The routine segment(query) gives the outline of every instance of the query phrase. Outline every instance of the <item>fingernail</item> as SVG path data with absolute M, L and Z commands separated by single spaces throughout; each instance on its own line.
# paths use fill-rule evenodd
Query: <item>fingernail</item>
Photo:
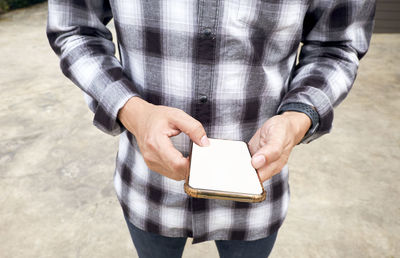
M 205 135 L 201 138 L 201 142 L 202 146 L 209 146 L 210 144 L 210 143 L 206 135 Z
M 253 158 L 253 163 L 256 168 L 258 168 L 262 166 L 265 162 L 265 157 L 261 155 L 258 155 Z

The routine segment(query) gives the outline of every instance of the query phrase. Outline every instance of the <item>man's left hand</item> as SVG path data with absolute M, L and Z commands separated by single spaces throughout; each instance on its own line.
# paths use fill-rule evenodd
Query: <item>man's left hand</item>
M 270 178 L 274 175 L 279 173 L 288 161 L 291 152 L 294 146 L 298 144 L 311 126 L 311 119 L 304 113 L 292 111 L 287 111 L 282 114 L 274 116 L 266 121 L 261 128 L 260 127 L 248 143 L 252 159 L 252 165 L 257 171 L 262 182 L 263 182 Z

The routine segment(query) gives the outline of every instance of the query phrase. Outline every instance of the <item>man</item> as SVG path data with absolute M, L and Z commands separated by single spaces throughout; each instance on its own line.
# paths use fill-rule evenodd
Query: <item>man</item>
M 330 131 L 333 118 L 333 110 L 346 96 L 354 81 L 359 61 L 367 51 L 372 30 L 375 5 L 373 0 L 323 1 L 301 0 L 218 0 L 209 1 L 179 0 L 106 1 L 94 0 L 50 0 L 47 33 L 52 48 L 60 56 L 63 73 L 84 91 L 89 108 L 94 112 L 94 126 L 111 135 L 121 135 L 114 179 L 115 188 L 131 233 L 132 239 L 140 257 L 181 257 L 187 237 L 193 237 L 193 243 L 215 239 L 221 257 L 265 257 L 269 255 L 280 227 L 286 215 L 289 200 L 288 169 L 286 165 L 292 148 L 299 143 L 307 143 Z M 184 193 L 183 183 L 189 167 L 188 153 L 190 139 L 201 146 L 209 145 L 207 137 L 247 141 L 252 155 L 252 164 L 259 174 L 267 193 L 267 200 L 252 204 L 229 201 L 191 198 Z M 117 33 L 120 61 L 114 56 L 115 50 L 110 32 L 105 26 L 113 17 Z M 296 65 L 297 52 L 300 42 L 304 43 Z

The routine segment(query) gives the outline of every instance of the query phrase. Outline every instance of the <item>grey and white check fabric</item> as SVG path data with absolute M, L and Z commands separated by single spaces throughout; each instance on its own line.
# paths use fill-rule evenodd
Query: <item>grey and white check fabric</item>
M 191 236 L 197 242 L 214 239 L 252 240 L 265 237 L 280 227 L 286 215 L 289 200 L 288 167 L 264 183 L 268 198 L 264 202 L 252 204 L 218 200 L 192 199 L 183 192 L 183 181 L 174 181 L 148 169 L 133 135 L 125 129 L 116 116 L 119 110 L 131 96 L 138 96 L 154 104 L 179 108 L 203 123 L 209 137 L 248 141 L 265 121 L 289 106 L 307 113 L 315 111 L 313 124 L 317 124 L 302 142 L 309 142 L 330 131 L 333 118 L 333 108 L 345 98 L 355 79 L 359 60 L 367 51 L 372 30 L 375 5 L 374 0 L 314 0 L 145 0 L 116 0 L 111 2 L 98 0 L 50 0 L 47 33 L 50 44 L 60 58 L 63 73 L 82 89 L 89 107 L 94 113 L 93 124 L 110 135 L 121 135 L 114 178 L 115 188 L 124 213 L 134 225 L 144 230 L 168 236 Z M 182 134 L 172 138 L 174 145 L 186 156 L 189 151 L 189 138 Z M 105 26 L 114 17 L 121 62 L 114 56 L 115 50 L 110 31 Z M 296 65 L 297 50 L 301 41 L 303 45 Z

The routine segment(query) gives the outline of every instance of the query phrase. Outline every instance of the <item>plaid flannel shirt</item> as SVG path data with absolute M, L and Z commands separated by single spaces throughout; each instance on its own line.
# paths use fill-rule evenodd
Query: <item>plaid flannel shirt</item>
M 248 141 L 267 119 L 286 110 L 296 110 L 308 114 L 313 120 L 313 127 L 302 142 L 309 142 L 330 131 L 333 118 L 333 108 L 343 100 L 353 84 L 360 59 L 367 51 L 372 31 L 375 6 L 374 0 L 209 0 L 117 0 L 113 1 L 89 0 L 50 0 L 47 33 L 50 45 L 60 58 L 62 72 L 82 89 L 89 107 L 94 113 L 93 124 L 110 135 L 120 135 L 114 180 L 115 189 L 124 213 L 132 223 L 143 230 L 173 237 L 192 236 L 194 243 L 214 239 L 254 240 L 267 236 L 278 229 L 286 216 L 289 198 L 288 167 L 263 183 L 267 193 L 267 199 L 260 203 L 244 203 L 221 200 L 192 199 L 184 193 L 183 181 L 174 181 L 150 170 L 144 161 L 134 136 L 122 126 L 116 115 L 129 98 L 136 96 L 154 104 L 179 108 L 201 122 L 209 137 Z M 171 139 L 178 150 L 188 156 L 190 138 L 183 133 Z M 106 25 L 113 17 L 116 28 L 120 61 L 116 57 L 112 36 Z M 303 43 L 297 64 L 297 49 Z

